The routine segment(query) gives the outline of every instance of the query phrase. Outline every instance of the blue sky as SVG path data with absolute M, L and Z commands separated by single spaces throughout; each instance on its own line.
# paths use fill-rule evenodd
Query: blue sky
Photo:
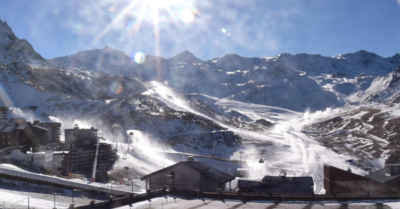
M 130 1 L 112 0 L 92 1 L 20 0 L 16 1 L 1 1 L 0 19 L 7 22 L 19 38 L 27 39 L 43 57 L 50 58 L 68 55 L 80 51 L 108 46 L 122 51 L 131 56 L 139 53 L 163 56 L 169 58 L 184 50 L 188 50 L 201 59 L 205 60 L 231 53 L 247 57 L 260 57 L 275 56 L 281 53 L 315 53 L 329 56 L 365 50 L 387 57 L 400 53 L 400 0 L 386 0 L 382 1 L 372 0 L 268 0 L 197 0 L 192 1 L 174 0 L 136 0 Z

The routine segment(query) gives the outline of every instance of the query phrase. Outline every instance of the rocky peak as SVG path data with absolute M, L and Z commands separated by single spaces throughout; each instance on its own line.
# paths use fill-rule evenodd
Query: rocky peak
M 15 41 L 19 40 L 18 39 L 13 32 L 11 28 L 11 26 L 10 28 L 5 20 L 4 22 L 0 20 L 0 47 L 2 48 L 4 47 L 11 42 Z
M 178 54 L 171 58 L 169 59 L 173 62 L 176 63 L 180 62 L 187 63 L 198 63 L 203 61 L 193 55 L 190 51 L 186 50 Z

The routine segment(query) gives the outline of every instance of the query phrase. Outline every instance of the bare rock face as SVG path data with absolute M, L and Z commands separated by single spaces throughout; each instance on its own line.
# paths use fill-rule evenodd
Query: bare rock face
M 43 62 L 47 62 L 47 60 L 43 58 L 40 54 L 37 53 L 29 42 L 24 39 L 18 39 L 18 40 L 10 42 L 5 48 L 5 50 L 12 53 L 17 54 L 26 59 L 32 59 L 39 60 Z
M 11 42 L 15 41 L 19 40 L 18 39 L 15 35 L 12 30 L 8 25 L 7 22 L 2 22 L 0 19 L 0 49 L 3 48 Z

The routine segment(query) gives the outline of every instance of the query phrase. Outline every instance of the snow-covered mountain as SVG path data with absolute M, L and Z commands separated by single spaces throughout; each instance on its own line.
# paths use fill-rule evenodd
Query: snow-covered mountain
M 197 58 L 189 51 L 185 51 L 171 58 L 167 59 L 160 57 L 146 56 L 144 63 L 139 64 L 129 61 L 129 57 L 121 52 L 107 48 L 99 50 L 91 50 L 60 58 L 49 60 L 52 64 L 61 66 L 65 69 L 72 67 L 94 71 L 102 71 L 110 74 L 124 76 L 134 76 L 144 81 L 158 80 L 185 93 L 193 93 L 204 94 L 220 98 L 229 98 L 239 101 L 280 107 L 298 111 L 309 109 L 313 111 L 322 110 L 328 107 L 337 107 L 343 105 L 350 94 L 367 89 L 375 76 L 383 76 L 390 72 L 400 65 L 400 54 L 387 58 L 383 58 L 375 54 L 362 50 L 358 52 L 330 57 L 324 57 L 319 55 L 299 54 L 293 55 L 285 53 L 275 57 L 261 58 L 247 58 L 233 54 L 229 54 L 221 58 L 215 58 L 207 61 L 203 61 Z M 124 60 L 121 64 L 113 60 Z M 99 66 L 99 60 L 105 64 Z M 112 67 L 107 63 L 113 63 Z
M 39 54 L 35 51 L 30 43 L 24 39 L 20 39 L 16 37 L 12 30 L 8 25 L 7 22 L 2 22 L 0 19 L 0 62 L 4 65 L 10 64 L 12 62 L 22 62 L 26 63 L 29 62 L 34 63 L 38 65 L 47 63 L 47 60 L 45 59 Z
M 81 52 L 68 56 L 46 60 L 41 57 L 26 40 L 18 39 L 6 23 L 0 21 L 0 97 L 2 106 L 12 107 L 11 117 L 23 117 L 31 121 L 35 119 L 63 122 L 63 128 L 71 128 L 76 123 L 86 128 L 95 126 L 105 133 L 104 137 L 112 143 L 115 136 L 110 129 L 114 123 L 122 124 L 124 131 L 133 131 L 137 140 L 148 150 L 158 146 L 171 148 L 176 151 L 210 155 L 216 139 L 215 155 L 238 160 L 244 150 L 245 159 L 258 178 L 265 174 L 276 174 L 283 173 L 314 176 L 317 183 L 316 191 L 322 192 L 322 163 L 329 163 L 338 167 L 352 167 L 353 172 L 362 174 L 366 171 L 358 168 L 351 159 L 374 166 L 381 166 L 382 160 L 396 144 L 398 111 L 398 85 L 400 54 L 386 58 L 364 51 L 331 57 L 303 54 L 282 54 L 275 57 L 247 58 L 231 54 L 205 61 L 200 60 L 187 50 L 169 59 L 147 55 L 143 63 L 136 63 L 124 53 L 109 47 Z M 265 165 L 258 165 L 258 158 L 264 158 Z
M 364 91 L 360 92 L 354 94 L 349 97 L 350 101 L 355 102 L 369 102 L 371 101 L 383 103 L 400 103 L 400 67 L 385 76 L 380 76 L 375 78 L 369 88 Z
M 58 67 L 67 69 L 74 70 L 74 68 L 78 68 L 82 70 L 87 70 L 91 72 L 100 72 L 112 75 L 123 75 L 131 77 L 137 77 L 133 68 L 136 67 L 136 63 L 128 56 L 122 52 L 111 48 L 112 47 L 106 47 L 102 49 L 97 49 L 84 51 L 68 56 L 55 58 L 50 60 L 49 61 Z
M 192 137 L 197 138 L 196 142 L 186 146 L 195 147 L 199 149 L 210 148 L 213 139 L 219 139 L 217 143 L 223 146 L 236 146 L 241 144 L 241 138 L 215 122 L 222 121 L 229 123 L 233 117 L 228 118 L 210 109 L 195 98 L 177 91 L 162 83 L 148 83 L 131 76 L 120 76 L 106 73 L 101 70 L 97 71 L 90 71 L 92 62 L 86 62 L 87 68 L 79 69 L 72 67 L 63 68 L 54 65 L 41 57 L 27 41 L 23 40 L 28 47 L 15 48 L 21 40 L 14 35 L 11 29 L 5 22 L 1 22 L 0 30 L 2 47 L 0 65 L 0 84 L 1 106 L 11 107 L 10 117 L 23 117 L 29 120 L 37 119 L 46 121 L 50 120 L 63 122 L 64 128 L 73 127 L 74 123 L 89 127 L 94 125 L 109 134 L 105 137 L 109 140 L 113 139 L 110 128 L 115 123 L 120 123 L 125 130 L 135 127 L 156 141 L 179 145 L 183 138 L 188 141 Z M 94 64 L 109 69 L 131 61 L 130 57 L 119 59 L 124 53 L 109 48 L 105 48 L 101 50 L 93 51 L 99 55 L 106 51 L 110 55 L 101 59 L 109 61 Z M 90 52 L 78 53 L 77 57 L 90 53 Z M 121 72 L 129 68 L 120 68 Z M 179 100 L 180 105 L 173 104 Z M 181 59 L 189 59 L 183 55 Z

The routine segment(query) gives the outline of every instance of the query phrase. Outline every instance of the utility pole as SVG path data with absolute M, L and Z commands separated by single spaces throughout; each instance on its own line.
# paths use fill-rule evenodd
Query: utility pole
M 97 165 L 98 155 L 98 151 L 100 142 L 99 141 L 99 137 L 102 137 L 102 133 L 92 133 L 95 135 L 97 143 L 94 162 L 92 176 L 93 177 L 89 180 L 92 182 L 96 181 L 95 180 Z
M 242 161 L 242 154 L 245 152 L 241 151 L 239 152 L 240 154 L 240 161 Z
M 55 197 L 56 193 L 52 193 L 54 194 L 54 208 L 52 209 L 58 209 L 56 208 Z

